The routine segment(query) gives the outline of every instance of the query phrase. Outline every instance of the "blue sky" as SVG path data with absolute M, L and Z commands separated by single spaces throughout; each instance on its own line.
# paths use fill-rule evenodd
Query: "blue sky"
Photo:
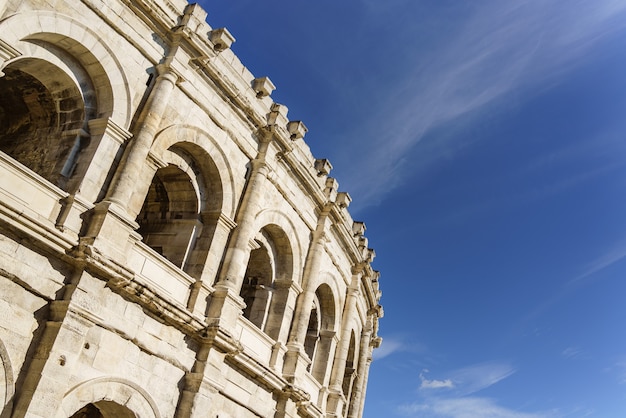
M 366 221 L 368 238 L 378 254 L 374 265 L 380 271 L 385 313 L 379 334 L 385 339 L 372 364 L 364 417 L 482 418 L 626 417 L 626 224 L 626 1 L 534 0 L 388 0 L 304 1 L 204 0 L 211 26 L 226 26 L 238 41 L 231 47 L 255 76 L 269 76 L 278 88 L 271 97 L 288 107 L 290 120 L 302 120 L 309 129 L 306 139 L 316 157 L 330 159 L 341 189 L 351 193 L 353 218 Z

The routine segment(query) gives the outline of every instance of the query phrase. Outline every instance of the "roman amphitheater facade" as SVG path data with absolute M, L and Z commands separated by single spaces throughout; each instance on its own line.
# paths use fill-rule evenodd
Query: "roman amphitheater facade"
M 0 5 L 0 402 L 0 417 L 79 418 L 139 418 L 361 417 L 372 351 L 381 343 L 376 331 L 382 312 L 377 272 L 370 267 L 375 252 L 368 247 L 364 223 L 353 221 L 348 211 L 351 196 L 339 190 L 328 160 L 314 158 L 303 139 L 307 129 L 301 121 L 289 121 L 287 107 L 271 100 L 272 81 L 251 74 L 229 48 L 234 39 L 228 30 L 209 27 L 204 9 L 181 0 L 1 0 Z

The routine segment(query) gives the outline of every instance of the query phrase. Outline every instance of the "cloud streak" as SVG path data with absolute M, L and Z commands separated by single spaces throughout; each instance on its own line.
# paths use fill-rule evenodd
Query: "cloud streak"
M 373 360 L 379 360 L 388 356 L 396 352 L 402 351 L 406 349 L 403 341 L 397 339 L 391 338 L 385 338 L 382 343 L 380 347 L 373 352 Z
M 408 60 L 401 80 L 385 86 L 389 93 L 377 109 L 379 115 L 366 125 L 360 140 L 373 145 L 362 159 L 368 168 L 369 176 L 359 171 L 359 178 L 348 179 L 350 189 L 359 195 L 375 201 L 391 188 L 398 184 L 398 178 L 405 172 L 408 154 L 417 155 L 419 164 L 427 164 L 454 150 L 458 145 L 449 140 L 428 144 L 423 143 L 429 132 L 464 115 L 479 115 L 505 96 L 523 87 L 536 90 L 547 87 L 560 76 L 576 67 L 590 50 L 609 35 L 626 27 L 626 3 L 608 0 L 592 2 L 551 0 L 545 1 L 502 2 L 493 0 L 468 6 L 467 17 L 455 26 L 456 30 L 428 51 L 422 44 L 413 51 L 407 50 L 407 54 L 415 54 Z M 422 153 L 413 153 L 419 143 Z M 415 31 L 420 29 L 409 27 L 403 30 Z
M 452 381 L 459 387 L 461 395 L 467 395 L 472 394 L 491 386 L 507 378 L 516 372 L 515 368 L 508 364 L 496 362 L 485 362 L 460 369 L 452 373 Z
M 419 389 L 420 399 L 413 402 L 398 406 L 398 414 L 409 417 L 449 418 L 555 418 L 557 414 L 553 412 L 523 412 L 500 405 L 491 398 L 475 396 L 475 393 L 494 385 L 515 373 L 515 368 L 508 364 L 499 362 L 485 362 L 466 367 L 453 371 L 444 379 L 427 379 L 426 374 L 430 372 L 425 368 L 419 375 L 421 382 Z
M 557 415 L 553 412 L 541 412 L 533 413 L 521 412 L 498 405 L 494 400 L 488 398 L 474 397 L 468 397 L 464 398 L 454 398 L 436 399 L 425 402 L 420 402 L 401 406 L 399 409 L 403 415 L 411 417 L 450 418 L 555 418 Z

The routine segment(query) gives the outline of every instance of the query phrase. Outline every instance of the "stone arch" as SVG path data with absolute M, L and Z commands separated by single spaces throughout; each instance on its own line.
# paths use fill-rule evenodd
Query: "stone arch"
M 79 150 L 85 146 L 87 120 L 93 117 L 90 100 L 91 87 L 88 78 L 76 70 L 73 74 L 65 63 L 38 58 L 24 58 L 14 61 L 4 69 L 5 76 L 0 79 L 0 149 L 33 171 L 55 184 L 63 188 L 74 171 Z
M 202 234 L 202 223 L 200 217 L 200 198 L 194 177 L 189 175 L 188 170 L 181 168 L 180 164 L 169 164 L 156 171 L 149 188 L 137 220 L 139 227 L 138 231 L 145 243 L 179 268 L 186 270 L 188 258 L 195 245 L 196 238 Z
M 265 209 L 258 213 L 255 219 L 256 229 L 260 230 L 267 225 L 273 225 L 283 231 L 286 236 L 290 245 L 290 251 L 292 255 L 292 262 L 294 274 L 293 281 L 300 282 L 301 278 L 299 277 L 295 277 L 295 273 L 301 272 L 303 267 L 302 264 L 303 254 L 302 250 L 303 246 L 300 235 L 291 219 L 281 211 L 274 209 Z
M 206 161 L 205 176 L 209 176 L 214 182 L 214 190 L 219 191 L 220 213 L 233 220 L 237 204 L 233 171 L 225 152 L 215 139 L 227 134 L 217 127 L 207 124 L 208 131 L 189 125 L 173 125 L 164 129 L 157 134 L 154 140 L 151 151 L 158 158 L 163 159 L 166 151 L 173 148 L 193 150 L 194 159 L 198 162 Z
M 118 412 L 126 413 L 126 409 L 131 410 L 136 418 L 161 418 L 157 405 L 148 392 L 129 380 L 113 377 L 102 377 L 89 380 L 74 387 L 66 393 L 54 418 L 66 418 L 72 416 L 89 404 L 99 405 L 110 413 L 114 414 Z M 112 418 L 116 415 L 108 415 Z M 119 408 L 123 405 L 125 409 Z M 119 416 L 126 418 L 123 414 Z
M 139 201 L 132 203 L 133 207 L 132 211 L 136 210 L 140 233 L 145 243 L 196 279 L 200 279 L 207 259 L 210 247 L 216 235 L 217 225 L 220 220 L 224 203 L 221 175 L 217 166 L 204 149 L 194 142 L 181 141 L 172 143 L 167 150 L 157 149 L 159 155 L 152 154 L 152 160 L 159 162 L 150 169 L 148 163 L 144 172 L 152 172 L 153 176 L 144 176 L 140 181 L 152 181 L 144 187 L 146 194 L 137 194 L 137 198 L 143 198 L 142 210 L 134 209 Z
M 305 341 L 305 349 L 311 361 L 310 371 L 314 378 L 321 384 L 325 384 L 329 374 L 329 360 L 338 330 L 338 319 L 339 315 L 336 294 L 328 283 L 322 281 L 315 291 L 315 298 L 309 319 L 309 327 Z M 316 317 L 316 323 L 311 322 Z
M 6 61 L 0 60 L 0 67 L 4 75 L 0 80 L 0 149 L 47 180 L 69 192 L 76 191 L 90 164 L 97 147 L 98 139 L 92 138 L 90 132 L 90 121 L 109 118 L 119 126 L 127 126 L 130 122 L 130 94 L 126 77 L 114 54 L 102 40 L 90 29 L 78 21 L 54 12 L 34 11 L 12 15 L 0 22 L 0 38 L 14 49 Z
M 281 330 L 285 330 L 291 318 L 293 308 L 287 306 L 291 286 L 293 282 L 294 272 L 294 258 L 292 241 L 286 231 L 278 225 L 272 223 L 262 226 L 254 238 L 254 246 L 251 250 L 240 293 L 245 305 L 243 312 L 246 318 L 272 338 L 279 339 Z
M 318 279 L 315 285 L 316 292 L 323 285 L 328 288 L 327 297 L 327 302 L 326 306 L 330 307 L 331 303 L 335 313 L 332 324 L 328 323 L 327 327 L 329 329 L 333 329 L 338 331 L 340 327 L 341 316 L 343 309 L 343 299 L 341 296 L 343 292 L 339 290 L 338 280 L 331 272 L 322 272 L 318 277 Z
M 109 117 L 120 126 L 129 126 L 131 115 L 131 95 L 127 87 L 129 83 L 122 66 L 113 51 L 94 31 L 81 22 L 59 13 L 46 11 L 30 11 L 25 13 L 19 13 L 8 17 L 0 22 L 0 38 L 13 47 L 19 52 L 20 56 L 7 61 L 0 69 L 21 58 L 30 57 L 34 50 L 32 45 L 45 44 L 47 48 L 53 47 L 64 51 L 76 59 L 89 75 L 94 86 L 99 110 L 98 117 L 104 118 Z
M 15 390 L 13 371 L 10 359 L 7 351 L 1 339 L 0 341 L 0 402 L 3 402 L 0 406 L 0 415 L 4 416 L 4 411 L 6 410 L 10 412 L 12 409 L 13 398 Z

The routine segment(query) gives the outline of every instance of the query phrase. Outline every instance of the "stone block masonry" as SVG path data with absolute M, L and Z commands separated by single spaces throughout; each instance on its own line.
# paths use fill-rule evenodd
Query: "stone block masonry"
M 302 121 L 289 120 L 287 106 L 272 101 L 274 85 L 268 76 L 253 76 L 229 49 L 236 37 L 224 28 L 211 28 L 201 7 L 182 0 L 8 0 L 0 3 L 0 418 L 139 418 L 361 417 L 372 351 L 379 346 L 378 321 L 383 314 L 378 272 L 371 268 L 374 253 L 365 237 L 365 224 L 351 220 L 349 194 L 339 191 L 329 160 L 314 158 L 304 140 L 308 130 Z

